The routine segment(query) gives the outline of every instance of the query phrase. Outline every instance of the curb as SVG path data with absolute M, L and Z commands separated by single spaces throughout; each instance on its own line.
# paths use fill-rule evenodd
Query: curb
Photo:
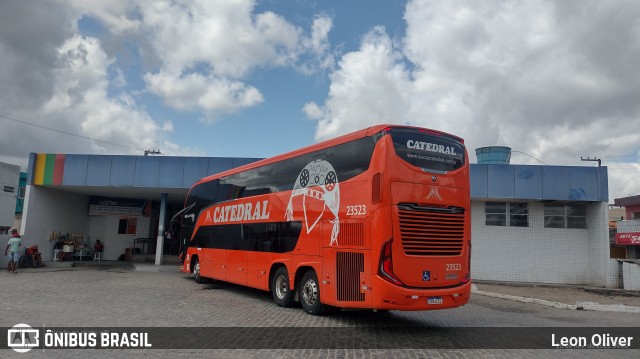
M 133 264 L 133 268 L 135 271 L 146 272 L 179 272 L 179 266 L 178 264 L 174 265 L 166 265 L 144 264 L 139 264 L 135 263 L 137 264 Z
M 472 293 L 485 296 L 527 303 L 531 303 L 560 309 L 577 310 L 597 311 L 608 312 L 636 313 L 640 313 L 640 307 L 636 307 L 623 305 L 603 305 L 591 302 L 578 302 L 574 305 L 556 302 L 533 298 L 509 295 L 477 290 L 474 285 L 472 288 Z

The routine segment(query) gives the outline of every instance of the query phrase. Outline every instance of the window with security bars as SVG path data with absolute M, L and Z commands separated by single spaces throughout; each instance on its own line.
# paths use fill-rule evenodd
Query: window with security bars
M 517 203 L 495 202 L 485 202 L 485 224 L 488 226 L 500 226 L 523 227 L 528 227 L 528 203 Z
M 585 229 L 587 228 L 586 213 L 586 205 L 582 204 L 550 203 L 544 203 L 544 224 L 545 228 L 572 228 Z
M 137 218 L 128 217 L 124 217 L 119 220 L 118 230 L 118 234 L 136 234 L 137 224 Z

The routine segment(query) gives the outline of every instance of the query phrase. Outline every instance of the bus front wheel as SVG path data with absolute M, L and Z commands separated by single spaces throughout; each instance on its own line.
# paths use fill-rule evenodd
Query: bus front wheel
M 308 313 L 314 315 L 320 315 L 323 311 L 323 306 L 320 300 L 320 288 L 316 273 L 312 270 L 308 270 L 303 276 L 299 288 L 299 296 L 303 309 Z
M 286 267 L 279 267 L 276 271 L 272 279 L 271 288 L 273 298 L 275 302 L 279 306 L 284 307 L 288 307 L 292 306 L 293 302 L 293 295 L 290 289 L 289 280 L 289 276 Z
M 194 264 L 193 262 L 193 278 L 195 282 L 199 284 L 204 283 L 204 279 L 201 275 L 200 270 L 200 265 L 198 259 L 196 259 Z

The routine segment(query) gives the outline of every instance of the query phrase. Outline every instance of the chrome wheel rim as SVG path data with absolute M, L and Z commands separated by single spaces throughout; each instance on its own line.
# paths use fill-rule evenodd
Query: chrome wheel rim
M 313 306 L 316 302 L 318 298 L 318 291 L 317 284 L 312 280 L 308 280 L 304 285 L 302 293 L 303 299 L 308 306 Z
M 283 299 L 287 295 L 288 289 L 288 284 L 286 279 L 283 275 L 279 275 L 276 280 L 275 287 L 276 294 L 279 299 Z

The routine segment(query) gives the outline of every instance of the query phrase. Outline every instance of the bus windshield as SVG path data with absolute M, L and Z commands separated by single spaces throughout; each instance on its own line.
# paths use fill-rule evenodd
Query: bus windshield
M 437 133 L 431 134 L 414 130 L 394 129 L 390 131 L 396 154 L 402 159 L 411 165 L 422 168 L 426 172 L 445 173 L 464 167 L 465 155 L 464 145 L 459 141 L 451 137 Z

